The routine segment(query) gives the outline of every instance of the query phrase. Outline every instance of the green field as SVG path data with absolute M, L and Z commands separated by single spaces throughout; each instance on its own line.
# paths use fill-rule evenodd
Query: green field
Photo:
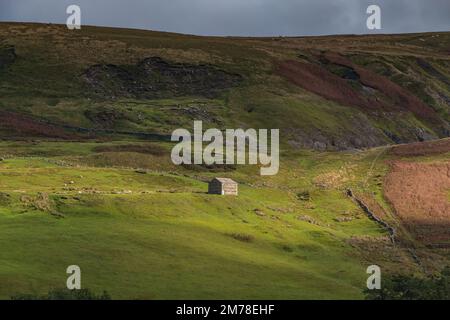
M 389 171 L 389 161 L 399 159 L 389 153 L 393 145 L 448 137 L 450 84 L 449 33 L 398 35 L 291 38 L 235 38 L 201 37 L 137 30 L 88 27 L 74 33 L 59 25 L 0 23 L 0 248 L 0 300 L 23 294 L 42 295 L 53 289 L 65 288 L 69 264 L 81 266 L 82 286 L 96 293 L 106 291 L 115 299 L 364 299 L 368 266 L 378 264 L 385 274 L 399 273 L 420 275 L 438 273 L 448 262 L 448 254 L 421 247 L 402 226 L 384 195 L 384 180 Z M 192 130 L 195 119 L 203 121 L 204 128 L 280 129 L 280 172 L 274 176 L 260 176 L 259 166 L 174 166 L 169 156 L 173 144 L 167 139 L 175 128 Z M 387 228 L 370 218 L 347 190 L 382 209 L 384 221 L 399 228 L 399 243 L 391 244 Z M 227 177 L 239 182 L 239 197 L 207 195 L 208 183 L 213 177 Z M 410 157 L 408 161 L 449 161 L 445 150 L 438 155 Z
M 348 238 L 362 236 L 381 237 L 386 233 L 374 222 L 369 220 L 345 194 L 339 185 L 327 187 L 319 186 L 313 182 L 316 176 L 335 173 L 351 163 L 353 173 L 363 169 L 371 160 L 371 154 L 306 154 L 289 160 L 290 170 L 282 169 L 281 176 L 262 178 L 255 184 L 249 184 L 244 168 L 224 175 L 234 178 L 241 183 L 239 197 L 223 197 L 206 194 L 208 177 L 216 174 L 200 174 L 177 168 L 171 173 L 148 170 L 147 175 L 121 167 L 95 167 L 83 165 L 82 154 L 89 159 L 92 143 L 54 143 L 42 142 L 33 145 L 2 143 L 0 149 L 19 153 L 32 150 L 41 156 L 16 156 L 12 154 L 0 163 L 0 210 L 1 246 L 8 249 L 0 251 L 0 297 L 5 298 L 18 293 L 44 293 L 52 288 L 64 287 L 66 278 L 65 270 L 69 264 L 78 264 L 82 270 L 82 286 L 98 291 L 106 290 L 115 298 L 162 299 L 233 298 L 246 299 L 361 298 L 366 278 L 364 263 L 358 250 L 349 245 Z M 336 216 L 356 217 L 351 222 L 336 222 Z M 307 190 L 311 200 L 300 200 L 296 195 Z M 312 223 L 298 217 L 311 216 Z M 55 156 L 44 157 L 47 151 Z

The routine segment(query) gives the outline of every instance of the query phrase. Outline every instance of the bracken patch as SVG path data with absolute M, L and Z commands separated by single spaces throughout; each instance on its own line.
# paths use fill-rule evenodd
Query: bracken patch
M 367 111 L 375 110 L 388 111 L 409 111 L 421 119 L 441 124 L 435 111 L 410 92 L 383 76 L 377 74 L 361 66 L 355 64 L 347 58 L 335 53 L 328 52 L 317 57 L 317 63 L 310 63 L 292 60 L 277 62 L 275 68 L 276 73 L 303 88 L 320 96 L 343 105 L 355 106 Z
M 396 146 L 391 149 L 389 153 L 394 156 L 407 157 L 414 157 L 421 156 L 442 154 L 450 152 L 450 139 L 443 139 L 441 140 L 415 143 L 403 145 Z
M 9 137 L 28 137 L 32 136 L 41 137 L 61 139 L 68 140 L 81 138 L 77 135 L 68 133 L 63 129 L 53 125 L 45 123 L 28 116 L 16 113 L 4 111 L 0 111 L 0 135 L 2 131 L 7 132 Z
M 450 162 L 444 163 L 414 163 L 398 161 L 393 161 L 391 164 L 391 171 L 387 176 L 385 182 L 385 196 L 392 205 L 397 215 L 410 232 L 420 241 L 425 245 L 441 247 L 450 246 L 450 203 L 448 199 L 448 193 L 450 189 Z

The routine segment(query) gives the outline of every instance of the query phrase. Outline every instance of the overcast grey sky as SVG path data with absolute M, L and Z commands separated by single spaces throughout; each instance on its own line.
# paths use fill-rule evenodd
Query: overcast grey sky
M 427 31 L 450 31 L 450 0 L 0 0 L 0 21 L 22 21 L 65 23 L 67 18 L 66 7 L 70 4 L 78 4 L 82 10 L 82 24 L 149 29 L 201 35 L 251 35 L 255 36 L 290 35 L 310 35 L 364 33 L 373 32 L 366 29 L 366 10 L 369 4 L 377 4 L 382 8 L 382 33 L 422 32 Z

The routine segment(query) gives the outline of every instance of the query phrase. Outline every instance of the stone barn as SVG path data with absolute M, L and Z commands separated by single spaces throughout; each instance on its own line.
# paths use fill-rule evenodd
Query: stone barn
M 209 183 L 208 192 L 209 194 L 228 195 L 233 195 L 237 196 L 238 194 L 238 183 L 228 178 L 215 178 Z

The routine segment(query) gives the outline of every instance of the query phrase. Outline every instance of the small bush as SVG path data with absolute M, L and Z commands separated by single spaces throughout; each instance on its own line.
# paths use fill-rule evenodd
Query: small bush
M 450 300 L 450 267 L 446 267 L 439 276 L 435 277 L 419 278 L 414 276 L 396 275 L 382 279 L 382 288 L 379 290 L 366 290 L 365 293 L 368 300 Z
M 0 192 L 0 206 L 8 206 L 11 202 L 10 195 L 5 193 Z
M 305 191 L 301 192 L 297 194 L 297 198 L 302 201 L 309 201 L 311 198 L 309 191 Z
M 47 101 L 47 105 L 53 107 L 58 105 L 60 101 L 58 98 L 49 98 Z
M 232 233 L 230 236 L 236 240 L 243 242 L 251 242 L 255 239 L 254 238 L 252 235 L 240 233 Z

